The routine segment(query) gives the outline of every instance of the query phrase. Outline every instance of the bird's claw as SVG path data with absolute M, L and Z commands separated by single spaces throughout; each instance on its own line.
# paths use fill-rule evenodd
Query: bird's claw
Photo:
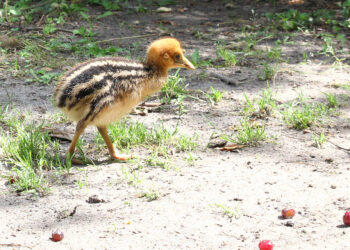
M 84 162 L 81 160 L 75 157 L 74 157 L 72 158 L 71 159 L 71 163 L 75 164 L 76 165 L 84 165 Z
M 132 156 L 130 155 L 112 155 L 112 159 L 113 158 L 120 161 L 126 161 L 132 158 Z

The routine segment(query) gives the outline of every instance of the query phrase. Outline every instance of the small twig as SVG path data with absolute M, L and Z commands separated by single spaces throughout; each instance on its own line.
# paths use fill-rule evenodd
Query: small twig
M 75 206 L 73 210 L 73 211 L 68 215 L 72 217 L 76 212 L 77 207 L 81 206 L 80 205 L 76 205 L 78 206 Z
M 216 73 L 212 72 L 211 75 L 230 85 L 236 86 L 238 85 L 237 82 L 232 79 Z
M 5 19 L 8 23 L 8 17 L 7 13 L 8 9 L 8 0 L 5 0 L 4 7 L 5 17 Z
M 157 107 L 163 105 L 163 103 L 157 102 L 144 102 L 139 105 L 137 106 L 146 107 Z
M 33 30 L 37 30 L 41 31 L 44 29 L 41 27 L 23 27 L 24 30 L 28 31 Z M 73 31 L 71 30 L 69 30 L 61 28 L 56 28 L 54 32 L 53 30 L 53 33 L 60 31 L 60 32 L 71 33 L 72 35 Z
M 31 26 L 27 27 L 20 27 L 25 31 L 35 30 L 42 31 L 43 29 L 43 27 L 34 27 Z M 56 28 L 56 30 L 52 32 L 54 33 L 59 31 L 62 32 L 71 33 L 72 35 L 73 31 L 71 30 L 60 28 Z M 17 28 L 17 27 L 12 25 L 1 23 L 0 22 L 0 26 L 3 26 L 9 28 Z
M 350 151 L 350 148 L 345 148 L 340 146 L 329 140 L 327 141 L 329 142 L 340 149 L 344 150 L 345 151 Z
M 116 40 L 125 40 L 129 39 L 142 38 L 146 37 L 157 36 L 157 34 L 150 34 L 148 35 L 139 35 L 135 36 L 123 37 L 114 38 L 103 40 L 97 41 L 94 43 L 103 43 L 110 42 Z
M 37 23 L 37 26 L 41 26 L 44 21 L 45 21 L 46 17 L 46 16 L 47 15 L 43 14 L 40 19 Z
M 22 8 L 21 11 L 25 11 L 29 9 L 33 9 L 38 8 L 47 4 L 54 1 L 50 0 L 46 0 L 48 1 L 40 2 L 37 4 L 30 6 L 29 6 L 26 8 Z
M 51 51 L 50 50 L 43 46 L 39 44 L 37 44 L 37 46 L 47 51 Z
M 3 244 L 5 243 L 0 243 L 0 246 L 11 247 L 23 247 L 23 245 L 19 244 L 12 243 L 6 244 L 7 243 Z

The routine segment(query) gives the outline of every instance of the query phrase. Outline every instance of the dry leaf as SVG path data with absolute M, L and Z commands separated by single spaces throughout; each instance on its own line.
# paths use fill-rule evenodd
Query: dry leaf
M 172 9 L 170 8 L 165 7 L 161 7 L 157 9 L 156 12 L 161 13 L 168 13 L 172 11 Z
M 288 4 L 291 5 L 299 5 L 304 4 L 304 0 L 289 0 Z
M 174 26 L 177 24 L 173 21 L 165 20 L 163 20 L 158 23 L 161 23 L 163 25 L 170 25 Z
M 142 103 L 138 106 L 145 107 L 156 107 L 164 105 L 163 103 L 157 102 L 146 102 Z
M 58 139 L 58 140 L 71 142 L 70 135 L 67 133 L 59 129 L 55 128 L 43 127 L 42 130 L 43 132 L 47 132 L 49 136 L 53 139 Z
M 220 148 L 220 151 L 234 151 L 238 149 L 240 149 L 246 147 L 247 147 L 247 145 L 237 144 L 232 144 L 228 145 L 224 147 Z
M 46 72 L 52 71 L 53 69 L 48 67 L 44 67 L 40 69 L 43 70 Z
M 183 13 L 189 9 L 187 8 L 177 8 L 177 11 L 181 13 Z

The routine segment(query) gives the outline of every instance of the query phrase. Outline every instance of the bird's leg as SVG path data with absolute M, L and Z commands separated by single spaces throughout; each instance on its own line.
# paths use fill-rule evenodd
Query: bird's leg
M 84 163 L 80 160 L 74 157 L 71 156 L 73 156 L 75 150 L 76 144 L 80 136 L 83 132 L 87 126 L 87 123 L 84 121 L 79 121 L 76 127 L 76 130 L 70 146 L 68 150 L 67 155 L 68 157 L 72 157 L 72 158 L 71 160 L 74 164 L 78 164 L 80 165 Z
M 132 157 L 128 156 L 122 156 L 120 155 L 118 156 L 115 151 L 114 147 L 108 135 L 107 128 L 106 126 L 101 126 L 97 127 L 99 132 L 104 140 L 106 144 L 110 154 L 112 158 L 123 161 L 125 161 L 130 158 Z

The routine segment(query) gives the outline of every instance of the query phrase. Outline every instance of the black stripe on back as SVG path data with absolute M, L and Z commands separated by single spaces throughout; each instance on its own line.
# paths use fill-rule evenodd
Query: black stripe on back
M 136 76 L 129 75 L 125 76 L 120 76 L 113 79 L 113 83 L 109 89 L 109 90 L 98 96 L 94 98 L 92 102 L 91 101 L 90 109 L 89 113 L 85 116 L 84 120 L 88 120 L 90 116 L 92 116 L 91 120 L 95 119 L 95 118 L 103 108 L 115 101 L 104 102 L 98 110 L 96 110 L 96 106 L 102 101 L 103 103 L 103 99 L 110 95 L 113 95 L 115 99 L 116 98 L 120 97 L 127 93 L 132 91 L 133 88 L 136 84 L 137 83 L 135 78 L 143 78 L 146 76 Z M 123 80 L 128 80 L 128 84 L 119 84 L 124 82 L 123 81 Z
M 92 64 L 98 62 L 106 62 L 110 61 L 117 62 L 131 63 L 135 63 L 136 62 L 125 58 L 119 57 L 99 57 L 101 58 L 97 58 L 86 61 L 76 66 L 71 70 L 67 72 L 65 76 L 68 77 L 74 73 L 75 71 L 79 70 L 83 67 L 89 64 Z
M 92 85 L 86 88 L 81 90 L 76 94 L 75 98 L 76 98 L 74 102 L 69 105 L 68 109 L 70 109 L 74 107 L 81 99 L 86 97 L 90 95 L 96 91 L 106 86 L 108 81 L 112 81 L 113 83 L 108 92 L 109 93 L 114 95 L 113 91 L 111 90 L 115 90 L 120 93 L 120 92 L 124 93 L 127 89 L 128 87 L 130 88 L 134 86 L 127 86 L 131 83 L 132 83 L 131 79 L 137 79 L 147 77 L 147 75 L 135 75 L 129 74 L 131 75 L 122 76 L 118 76 L 113 78 L 112 75 L 108 75 L 99 81 L 96 82 Z M 129 82 L 126 84 L 120 84 L 121 82 L 126 80 Z M 119 88 L 117 89 L 117 88 L 118 83 L 119 84 Z
M 80 100 L 92 94 L 97 90 L 101 89 L 107 85 L 108 81 L 113 81 L 113 77 L 111 75 L 107 75 L 102 79 L 101 80 L 94 83 L 93 85 L 86 88 L 80 90 L 75 96 L 75 101 L 68 106 L 68 109 L 70 109 L 74 107 Z
M 71 80 L 67 87 L 64 89 L 59 101 L 58 107 L 64 107 L 66 103 L 66 99 L 71 96 L 70 95 L 70 94 L 75 86 L 81 83 L 84 83 L 89 81 L 96 75 L 100 74 L 104 72 L 113 72 L 115 73 L 120 71 L 129 70 L 129 71 L 134 70 L 142 70 L 146 69 L 146 71 L 148 67 L 143 67 L 142 63 L 141 65 L 140 63 L 140 67 L 131 66 L 125 65 L 127 66 L 114 66 L 110 64 L 106 64 L 102 66 L 93 66 L 87 69 L 77 76 Z M 68 76 L 64 77 L 65 78 Z

